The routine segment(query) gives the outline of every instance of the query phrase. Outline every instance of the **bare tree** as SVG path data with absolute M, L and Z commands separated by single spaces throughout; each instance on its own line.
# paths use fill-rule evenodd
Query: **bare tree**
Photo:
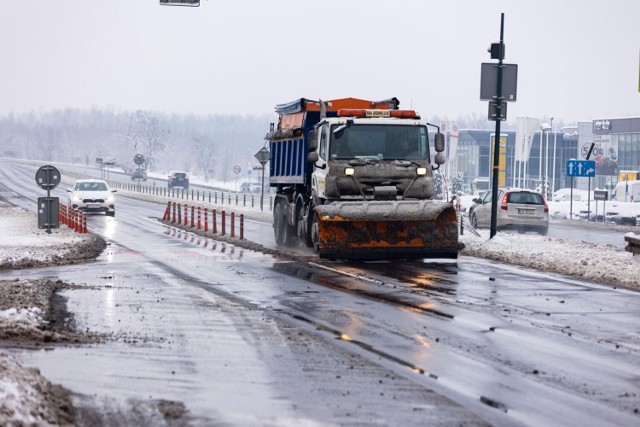
M 145 111 L 139 110 L 129 117 L 126 133 L 119 135 L 133 147 L 135 154 L 142 154 L 145 158 L 145 168 L 150 169 L 155 161 L 157 154 L 166 148 L 163 141 L 166 136 L 170 131 L 162 127 L 158 118 Z
M 215 157 L 215 145 L 209 138 L 200 136 L 192 137 L 193 141 L 192 148 L 193 157 L 195 160 L 197 169 L 201 172 L 203 177 L 206 182 L 213 176 L 213 169 Z

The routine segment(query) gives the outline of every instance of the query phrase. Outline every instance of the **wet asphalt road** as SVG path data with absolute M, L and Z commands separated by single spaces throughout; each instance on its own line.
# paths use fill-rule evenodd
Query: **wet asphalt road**
M 159 224 L 163 206 L 120 197 L 115 219 L 93 214 L 89 219 L 90 230 L 106 237 L 110 248 L 93 264 L 2 273 L 0 277 L 46 277 L 87 285 L 87 289 L 64 292 L 77 328 L 110 335 L 113 339 L 101 345 L 18 352 L 25 363 L 39 367 L 45 376 L 77 393 L 76 403 L 118 413 L 126 422 L 130 408 L 155 398 L 184 402 L 190 413 L 189 425 L 410 425 L 450 424 L 541 425 L 630 425 L 639 424 L 640 366 L 640 299 L 636 293 L 465 257 L 455 262 L 371 263 L 328 262 L 305 258 L 297 261 L 258 253 Z M 2 197 L 27 205 L 37 191 L 32 181 L 23 185 L 21 171 L 2 166 Z M 267 242 L 271 235 L 270 225 L 256 222 L 246 236 Z

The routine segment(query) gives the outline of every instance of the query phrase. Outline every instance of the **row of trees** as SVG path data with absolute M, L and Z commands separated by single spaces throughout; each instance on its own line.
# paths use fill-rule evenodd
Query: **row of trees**
M 244 172 L 249 161 L 257 164 L 252 155 L 265 144 L 264 137 L 275 117 L 266 114 L 253 116 L 225 115 L 198 116 L 155 113 L 147 111 L 123 112 L 112 110 L 88 110 L 68 109 L 43 113 L 12 114 L 0 118 L 0 157 L 26 158 L 54 162 L 69 162 L 78 164 L 95 165 L 96 158 L 114 157 L 117 164 L 127 171 L 133 167 L 133 156 L 141 153 L 145 158 L 145 166 L 149 171 L 166 172 L 173 170 L 184 170 L 206 179 L 229 180 L 235 178 L 232 171 L 234 165 L 241 165 Z
M 249 164 L 258 165 L 253 155 L 265 144 L 264 137 L 271 123 L 278 119 L 273 115 L 215 115 L 203 116 L 168 114 L 145 111 L 126 112 L 107 109 L 80 110 L 75 108 L 56 111 L 8 115 L 0 118 L 0 156 L 93 165 L 98 157 L 114 157 L 118 165 L 127 171 L 133 167 L 133 156 L 141 153 L 145 158 L 145 166 L 149 171 L 166 172 L 173 170 L 185 170 L 208 181 L 213 179 L 223 181 L 234 180 L 233 165 L 241 165 L 244 175 Z M 456 121 L 460 128 L 486 128 L 494 124 L 479 114 L 471 114 Z M 433 117 L 429 122 L 440 123 L 447 120 L 439 117 Z

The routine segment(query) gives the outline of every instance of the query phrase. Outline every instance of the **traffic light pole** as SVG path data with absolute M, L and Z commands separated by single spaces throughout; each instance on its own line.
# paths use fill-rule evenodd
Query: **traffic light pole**
M 500 138 L 502 114 L 502 104 L 503 100 L 502 87 L 503 61 L 504 57 L 504 13 L 501 13 L 501 20 L 500 39 L 499 46 L 497 80 L 496 107 L 496 119 L 493 160 L 492 189 L 491 219 L 490 230 L 490 239 L 495 236 L 497 229 L 497 208 L 499 167 L 500 153 Z

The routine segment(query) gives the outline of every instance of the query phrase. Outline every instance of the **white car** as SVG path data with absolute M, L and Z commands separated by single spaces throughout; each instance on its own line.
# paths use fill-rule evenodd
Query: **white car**
M 77 180 L 72 189 L 68 189 L 69 195 L 69 206 L 88 212 L 103 212 L 108 216 L 115 216 L 115 198 L 114 194 L 117 190 L 110 190 L 105 180 L 89 179 L 82 180 Z

